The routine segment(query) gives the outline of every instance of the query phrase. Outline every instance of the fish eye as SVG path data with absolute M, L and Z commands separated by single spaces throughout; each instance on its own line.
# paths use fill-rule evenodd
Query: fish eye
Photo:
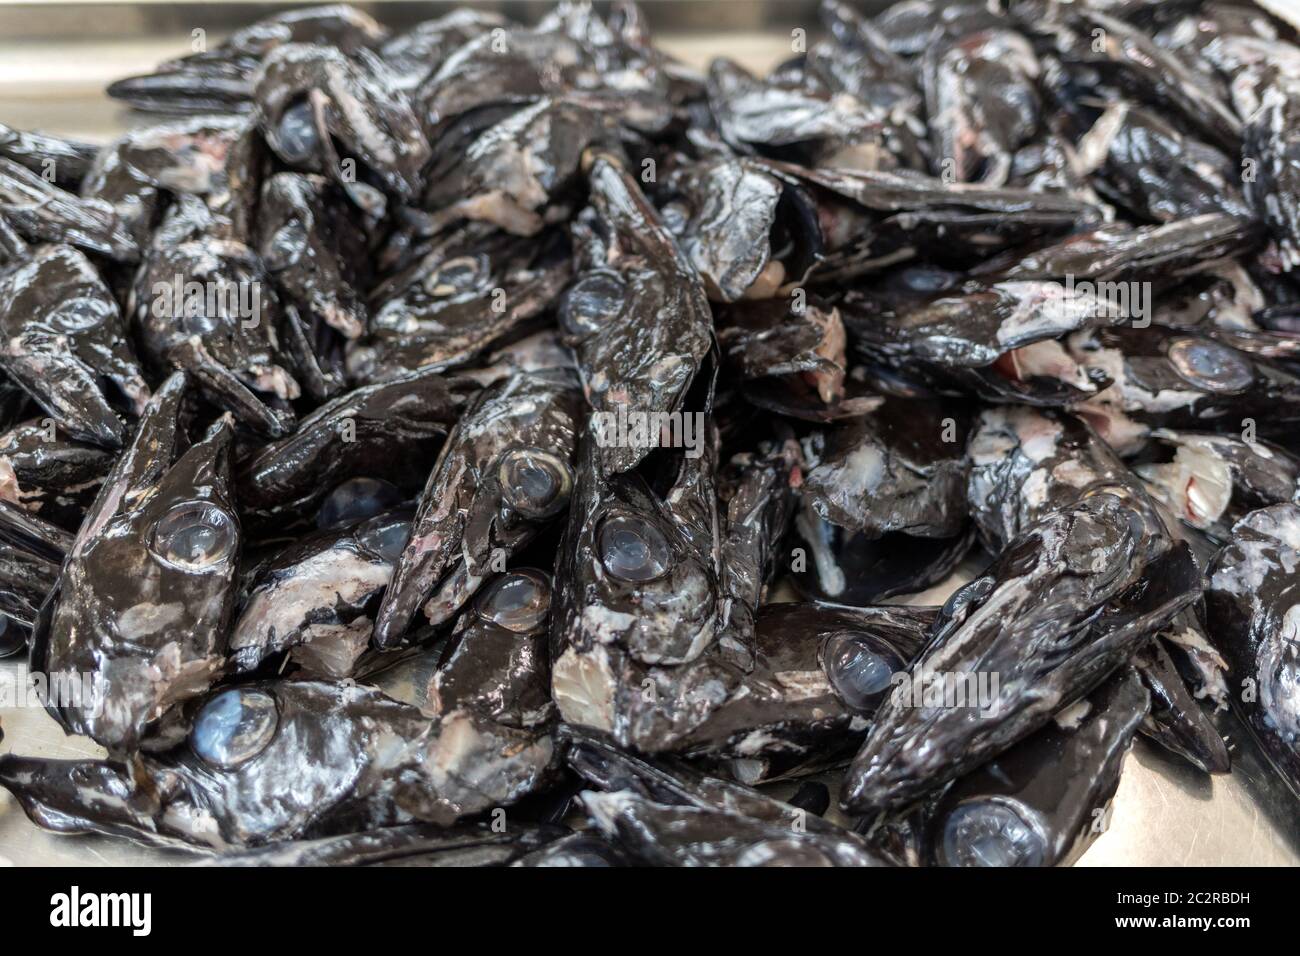
M 27 638 L 26 629 L 4 614 L 0 612 L 0 658 L 16 655 L 27 648 Z
M 256 757 L 269 745 L 277 730 L 279 714 L 274 698 L 265 691 L 241 688 L 233 688 L 219 693 L 207 701 L 197 713 L 190 736 L 191 749 L 205 763 L 217 769 L 230 770 Z
M 1167 355 L 1176 373 L 1193 386 L 1216 392 L 1238 392 L 1250 386 L 1255 377 L 1253 367 L 1241 354 L 1217 342 L 1193 338 L 1180 338 L 1168 347 Z
M 474 291 L 480 287 L 487 272 L 487 264 L 483 258 L 472 256 L 460 256 L 448 260 L 426 278 L 425 283 L 426 291 L 432 296 L 445 297 Z
M 312 108 L 305 96 L 289 106 L 281 116 L 277 129 L 280 157 L 290 164 L 303 164 L 312 159 L 320 149 L 321 143 Z
M 209 502 L 192 501 L 176 504 L 156 523 L 153 533 L 150 548 L 153 553 L 167 563 L 186 570 L 207 570 L 220 564 L 230 557 L 235 549 L 238 534 L 236 521 L 228 512 Z
M 623 281 L 617 274 L 610 272 L 595 272 L 581 278 L 567 290 L 559 307 L 560 324 L 567 333 L 577 338 L 584 338 L 606 325 L 620 314 L 624 306 L 626 293 Z
M 497 471 L 503 498 L 510 508 L 529 518 L 538 519 L 553 516 L 567 505 L 572 486 L 571 470 L 568 464 L 555 456 L 535 448 L 518 448 L 505 453 Z
M 881 642 L 862 632 L 847 631 L 828 635 L 821 651 L 823 669 L 835 692 L 848 707 L 862 711 L 875 711 L 891 687 L 893 674 L 904 669 L 904 663 L 899 656 Z
M 404 501 L 405 497 L 397 487 L 388 482 L 376 479 L 362 477 L 347 480 L 336 486 L 323 500 L 317 515 L 317 528 L 328 529 L 356 523 L 376 516 L 395 507 Z
M 1013 806 L 1001 801 L 978 800 L 961 804 L 950 813 L 943 825 L 940 847 L 940 861 L 944 866 L 961 867 L 1042 867 L 1046 854 L 1046 842 L 1040 831 L 1029 823 Z
M 656 526 L 639 518 L 624 516 L 607 518 L 601 525 L 597 538 L 597 549 L 602 564 L 608 573 L 625 581 L 640 583 L 654 580 L 667 572 L 672 562 L 672 553 L 667 539 Z
M 397 562 L 404 550 L 410 534 L 411 520 L 409 516 L 381 517 L 370 521 L 357 535 L 357 539 L 363 547 L 379 556 L 389 563 Z
M 550 609 L 551 588 L 546 576 L 541 572 L 529 569 L 509 573 L 496 580 L 483 594 L 477 604 L 478 613 L 484 619 L 516 633 L 525 633 L 534 630 L 544 622 Z

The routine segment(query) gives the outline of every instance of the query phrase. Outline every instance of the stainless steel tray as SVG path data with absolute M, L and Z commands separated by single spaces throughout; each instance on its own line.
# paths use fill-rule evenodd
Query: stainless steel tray
M 6 3 L 0 0 L 0 123 L 105 141 L 142 118 L 135 118 L 102 95 L 108 80 L 149 69 L 159 60 L 187 50 L 190 29 L 201 24 L 215 36 L 288 4 L 228 3 Z M 1231 776 L 1209 778 L 1139 738 L 1127 759 L 1109 829 L 1083 857 L 1078 865 L 1300 865 L 1300 806 L 1266 765 L 1238 721 L 1226 714 L 1220 719 L 1235 762 Z M 815 0 L 642 0 L 662 46 L 683 60 L 701 68 L 722 52 L 754 70 L 762 71 L 790 56 L 790 28 L 802 25 L 815 32 Z M 192 854 L 154 850 L 103 837 L 52 835 L 30 825 L 10 795 L 0 790 L 0 865 L 172 865 L 193 860 Z M 1 751 L 61 758 L 102 756 L 102 751 L 86 739 L 67 737 L 42 710 L 0 707 Z M 457 2 L 357 3 L 395 27 L 437 15 Z M 519 1 L 479 4 L 525 21 L 536 18 L 549 2 Z M 1263 5 L 1300 24 L 1300 0 L 1271 0 Z M 25 665 L 13 660 L 0 662 L 0 680 L 25 681 Z M 956 579 L 913 599 L 915 603 L 939 603 L 956 584 Z

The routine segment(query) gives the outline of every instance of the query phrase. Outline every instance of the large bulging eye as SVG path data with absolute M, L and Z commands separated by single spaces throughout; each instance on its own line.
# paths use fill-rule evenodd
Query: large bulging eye
M 16 655 L 27 648 L 27 629 L 14 621 L 4 614 L 0 614 L 0 658 Z
M 854 710 L 875 711 L 891 688 L 893 674 L 904 670 L 904 664 L 892 650 L 864 633 L 848 631 L 829 635 L 822 648 L 823 668 L 833 688 L 846 705 Z
M 538 519 L 553 516 L 566 507 L 572 487 L 571 471 L 568 464 L 555 456 L 535 448 L 521 448 L 510 451 L 503 457 L 498 470 L 498 477 L 505 502 L 515 511 L 529 518 Z
M 940 845 L 940 863 L 953 867 L 1036 867 L 1044 865 L 1046 846 L 1044 836 L 1010 805 L 1002 801 L 980 800 L 962 804 L 955 808 L 944 823 Z
M 205 571 L 218 566 L 231 557 L 236 547 L 238 530 L 235 520 L 229 513 L 209 502 L 195 501 L 181 503 L 172 507 L 155 525 L 151 543 L 152 552 L 168 564 L 187 570 Z
M 1183 338 L 1175 341 L 1168 348 L 1167 355 L 1177 374 L 1193 386 L 1210 391 L 1235 393 L 1248 388 L 1254 381 L 1254 371 L 1249 361 L 1236 351 L 1217 342 L 1192 338 Z
M 369 521 L 357 534 L 357 538 L 363 547 L 377 555 L 390 564 L 395 563 L 400 559 L 409 538 L 411 525 L 411 515 L 402 514 L 391 516 L 384 516 Z
M 305 164 L 314 158 L 320 149 L 321 143 L 312 108 L 307 99 L 302 98 L 286 109 L 282 115 L 277 129 L 279 150 L 282 159 L 291 164 Z
M 622 279 L 614 272 L 595 272 L 585 276 L 572 285 L 565 294 L 559 306 L 559 319 L 562 327 L 567 334 L 580 339 L 585 338 L 619 316 L 623 309 L 626 297 L 626 290 Z
M 228 771 L 259 755 L 275 737 L 279 715 L 274 698 L 268 692 L 252 689 L 234 688 L 219 693 L 207 701 L 196 716 L 190 736 L 191 748 L 197 756 L 212 767 Z
M 608 573 L 625 581 L 639 583 L 651 581 L 665 574 L 671 565 L 672 553 L 666 538 L 656 526 L 642 519 L 628 516 L 617 516 L 605 520 L 598 533 L 597 550 L 600 560 Z
M 317 527 L 324 529 L 346 526 L 371 518 L 395 507 L 405 499 L 399 488 L 383 480 L 361 477 L 345 481 L 336 486 L 322 501 L 317 517 Z
M 551 591 L 548 579 L 542 572 L 526 569 L 509 573 L 495 581 L 484 593 L 478 603 L 478 612 L 484 619 L 516 633 L 525 633 L 535 630 L 544 622 L 549 612 Z

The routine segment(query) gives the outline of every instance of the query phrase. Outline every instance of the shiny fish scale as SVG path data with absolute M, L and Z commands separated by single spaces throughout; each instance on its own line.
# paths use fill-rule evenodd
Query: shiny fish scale
M 108 89 L 134 109 L 183 117 L 134 129 L 104 148 L 0 126 L 0 657 L 26 650 L 36 675 L 93 678 L 89 699 L 46 698 L 53 718 L 108 750 L 108 761 L 0 755 L 0 782 L 38 826 L 188 848 L 236 864 L 1046 866 L 1073 863 L 1093 842 L 1139 732 L 1202 774 L 1262 755 L 1300 798 L 1300 590 L 1300 374 L 1299 49 L 1289 28 L 1245 4 L 898 3 L 875 16 L 826 0 L 806 47 L 761 75 L 722 54 L 699 73 L 656 48 L 641 10 L 621 0 L 607 10 L 567 1 L 531 24 L 460 10 L 397 32 L 345 4 L 280 13 Z M 978 707 L 947 701 L 934 676 L 985 678 Z M 939 608 L 924 603 L 959 564 L 964 584 Z M 787 804 L 770 787 L 813 779 Z

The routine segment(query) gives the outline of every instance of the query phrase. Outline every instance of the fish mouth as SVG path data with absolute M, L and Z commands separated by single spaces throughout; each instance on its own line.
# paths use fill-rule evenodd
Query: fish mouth
M 187 372 L 199 387 L 211 395 L 216 402 L 226 408 L 243 423 L 272 439 L 284 438 L 293 431 L 296 419 L 291 409 L 272 406 L 244 381 L 244 377 L 224 365 L 211 353 L 196 335 L 169 350 L 167 357 L 174 366 Z M 277 366 L 270 366 L 259 375 L 253 376 L 257 384 L 274 393 L 282 393 L 285 398 L 296 398 L 301 393 L 297 384 L 287 371 Z

